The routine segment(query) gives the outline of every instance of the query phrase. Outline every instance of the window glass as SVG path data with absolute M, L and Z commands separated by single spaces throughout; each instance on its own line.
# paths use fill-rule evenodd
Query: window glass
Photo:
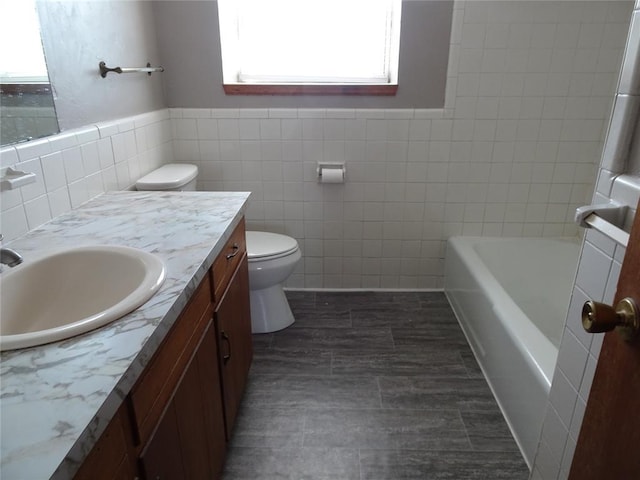
M 40 37 L 39 24 L 34 2 L 25 0 L 2 3 L 2 14 L 0 18 L 0 45 L 4 45 L 0 50 L 0 82 L 4 83 L 27 82 L 43 82 L 48 83 L 48 76 Z
M 224 77 L 224 83 L 275 84 L 319 83 L 358 84 L 397 84 L 400 13 L 400 0 L 225 0 L 218 0 Z

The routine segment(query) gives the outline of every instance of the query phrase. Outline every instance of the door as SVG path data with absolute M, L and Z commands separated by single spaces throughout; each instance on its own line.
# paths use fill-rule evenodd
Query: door
M 617 332 L 607 332 L 605 336 L 572 464 L 569 479 L 574 480 L 603 479 L 622 480 L 640 478 L 640 454 L 638 450 L 640 443 L 640 336 L 631 342 L 624 341 Z M 626 297 L 631 297 L 640 306 L 640 214 L 637 214 L 634 223 L 622 267 L 614 303 Z

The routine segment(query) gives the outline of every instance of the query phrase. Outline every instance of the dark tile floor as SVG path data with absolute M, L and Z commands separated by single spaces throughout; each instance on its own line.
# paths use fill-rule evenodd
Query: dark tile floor
M 228 453 L 224 480 L 257 479 L 361 480 L 386 479 L 490 479 L 527 480 L 529 472 L 445 298 L 442 293 L 348 292 L 287 292 L 297 322 L 284 331 L 254 336 L 255 354 L 248 385 Z

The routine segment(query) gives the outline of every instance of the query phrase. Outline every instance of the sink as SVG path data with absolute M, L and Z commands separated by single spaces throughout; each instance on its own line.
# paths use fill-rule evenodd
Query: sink
M 0 350 L 5 351 L 39 345 L 72 337 L 105 325 L 131 312 L 146 302 L 157 292 L 165 278 L 165 266 L 157 256 L 141 250 L 124 246 L 98 245 L 78 247 L 46 254 L 30 262 L 27 254 L 24 263 L 11 269 L 6 268 L 0 276 Z

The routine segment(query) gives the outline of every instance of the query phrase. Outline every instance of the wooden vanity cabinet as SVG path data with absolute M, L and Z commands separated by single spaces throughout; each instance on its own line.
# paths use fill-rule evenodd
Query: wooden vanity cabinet
M 226 442 L 230 436 L 246 381 L 252 357 L 251 328 L 245 235 L 243 220 L 234 231 L 220 254 L 136 383 L 120 409 L 77 473 L 75 479 L 208 479 L 220 478 L 226 451 Z

